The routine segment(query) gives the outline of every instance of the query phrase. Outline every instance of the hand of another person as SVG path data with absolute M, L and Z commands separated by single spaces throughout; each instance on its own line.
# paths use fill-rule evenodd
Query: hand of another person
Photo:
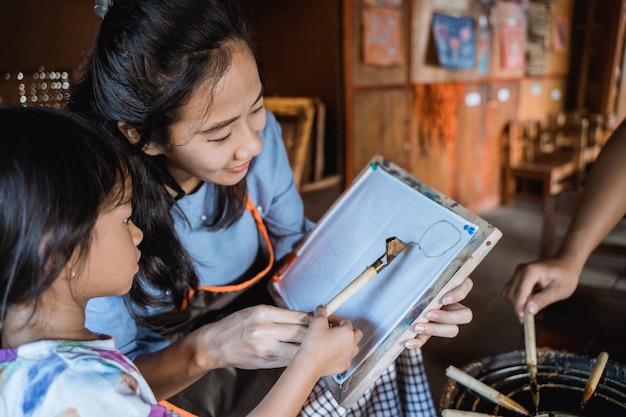
M 232 366 L 244 369 L 274 368 L 287 366 L 295 355 L 308 329 L 310 318 L 307 313 L 289 310 L 267 305 L 260 305 L 246 308 L 231 314 L 216 322 L 204 326 L 195 332 L 200 332 L 198 344 L 198 355 L 207 354 L 206 362 L 216 363 L 210 368 Z
M 350 367 L 350 362 L 359 351 L 358 344 L 363 335 L 359 329 L 353 328 L 352 323 L 347 319 L 335 316 L 328 320 L 325 306 L 320 306 L 315 311 L 307 332 L 294 361 L 300 358 L 311 366 L 315 366 L 321 376 L 335 374 L 346 371 Z
M 473 317 L 472 310 L 461 304 L 460 301 L 464 300 L 470 292 L 473 287 L 473 281 L 468 276 L 461 284 L 444 295 L 442 299 L 442 305 L 439 309 L 431 310 L 426 313 L 426 317 L 429 321 L 425 323 L 418 323 L 414 325 L 415 331 L 419 334 L 413 339 L 405 341 L 405 347 L 411 349 L 421 348 L 427 341 L 432 336 L 448 338 L 453 338 L 457 336 L 459 332 L 459 325 L 470 323 Z
M 581 271 L 577 264 L 557 257 L 544 260 L 521 264 L 517 267 L 512 277 L 502 290 L 502 297 L 512 303 L 517 316 L 522 318 L 525 310 L 531 313 L 535 314 L 550 304 L 567 298 L 572 295 L 576 288 Z

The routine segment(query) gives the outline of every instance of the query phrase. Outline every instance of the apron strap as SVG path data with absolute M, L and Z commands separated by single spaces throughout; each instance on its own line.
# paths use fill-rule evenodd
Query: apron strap
M 198 289 L 204 291 L 219 293 L 224 293 L 238 291 L 246 288 L 252 285 L 258 281 L 268 273 L 274 264 L 274 252 L 267 229 L 264 223 L 261 215 L 257 209 L 250 196 L 247 195 L 246 209 L 250 211 L 254 219 L 258 229 L 268 249 L 269 255 L 269 261 L 267 266 L 255 276 L 248 280 L 238 284 L 219 286 L 199 286 Z M 186 308 L 189 300 L 190 300 L 196 292 L 191 288 L 185 300 L 184 299 L 180 309 L 182 310 Z
M 161 400 L 163 401 L 159 401 L 159 405 L 160 405 L 177 414 L 175 414 L 175 415 L 183 417 L 198 417 L 198 416 L 179 407 L 165 400 Z

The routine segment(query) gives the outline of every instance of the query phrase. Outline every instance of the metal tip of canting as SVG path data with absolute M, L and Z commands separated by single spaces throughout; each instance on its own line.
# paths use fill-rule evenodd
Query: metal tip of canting
M 391 262 L 406 246 L 406 243 L 405 243 L 396 237 L 391 237 L 386 240 L 386 251 L 387 263 Z

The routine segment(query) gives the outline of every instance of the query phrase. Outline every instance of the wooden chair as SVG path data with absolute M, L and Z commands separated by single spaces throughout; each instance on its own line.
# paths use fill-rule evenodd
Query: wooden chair
M 294 177 L 294 182 L 299 190 L 310 174 L 313 164 L 312 151 L 314 143 L 313 133 L 316 132 L 319 139 L 314 142 L 318 147 L 323 141 L 323 104 L 319 99 L 312 97 L 285 97 L 269 96 L 264 98 L 265 105 L 276 117 L 281 126 L 283 138 Z M 322 120 L 322 123 L 315 123 L 317 114 L 317 121 Z
M 565 190 L 572 189 L 580 189 L 583 183 L 587 165 L 593 161 L 599 151 L 589 148 L 589 119 L 578 113 L 568 113 L 564 112 L 545 119 L 513 120 L 507 125 L 503 142 L 503 158 L 504 164 L 502 198 L 503 204 L 509 204 L 515 199 L 534 201 L 543 205 L 544 217 L 540 247 L 540 255 L 544 255 L 549 245 L 548 241 L 554 228 L 555 214 L 555 197 Z
M 514 199 L 521 199 L 542 202 L 550 195 L 555 195 L 567 188 L 582 181 L 582 171 L 586 163 L 585 147 L 587 147 L 589 122 L 585 117 L 571 118 L 561 114 L 552 118 L 546 119 L 514 120 L 508 123 L 503 142 L 504 179 L 503 190 L 503 203 L 508 204 Z
M 547 195 L 543 205 L 543 220 L 540 244 L 540 257 L 550 256 L 558 245 L 559 239 L 555 233 L 558 212 L 571 214 L 571 209 L 583 188 L 586 175 L 590 167 L 596 159 L 607 138 L 604 119 L 603 115 L 584 112 L 568 112 L 557 115 L 556 122 L 565 125 L 578 123 L 578 118 L 586 119 L 588 123 L 588 133 L 587 140 L 579 142 L 580 150 L 578 157 L 578 167 L 575 179 L 567 189 L 562 190 L 558 193 Z M 613 253 L 623 252 L 623 247 L 605 243 L 600 245 L 598 251 Z
M 343 178 L 340 174 L 325 175 L 325 142 L 326 108 L 324 103 L 317 97 L 294 97 L 266 96 L 264 99 L 265 105 L 276 117 L 281 126 L 283 138 L 292 170 L 294 174 L 294 181 L 301 194 L 321 190 L 341 184 Z

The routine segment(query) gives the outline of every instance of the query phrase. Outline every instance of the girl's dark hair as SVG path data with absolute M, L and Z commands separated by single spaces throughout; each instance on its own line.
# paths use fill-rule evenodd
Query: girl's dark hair
M 231 64 L 233 43 L 251 45 L 241 12 L 232 0 L 115 0 L 103 20 L 92 52 L 83 65 L 81 79 L 72 93 L 68 108 L 92 118 L 121 141 L 129 142 L 116 126 L 119 121 L 132 125 L 142 138 L 135 146 L 140 151 L 149 143 L 166 146 L 170 143 L 169 128 L 182 117 L 181 110 L 200 83 L 209 79 L 219 80 L 226 72 Z M 134 158 L 148 170 L 141 178 L 133 199 L 135 223 L 146 232 L 142 245 L 142 272 L 150 282 L 158 288 L 171 291 L 175 304 L 179 306 L 188 290 L 197 286 L 198 280 L 189 256 L 176 237 L 173 219 L 170 210 L 176 199 L 183 196 L 184 192 L 168 172 L 161 156 L 156 157 L 137 152 Z M 231 226 L 244 213 L 247 191 L 245 179 L 235 186 L 217 186 L 215 200 L 217 218 L 209 220 L 209 228 L 216 229 Z M 176 197 L 170 196 L 165 187 L 175 191 Z
M 87 253 L 92 235 L 92 231 L 101 209 L 111 208 L 125 201 L 131 190 L 125 190 L 124 183 L 129 174 L 126 154 L 103 138 L 103 132 L 86 121 L 68 112 L 44 107 L 0 107 L 0 286 L 3 290 L 0 305 L 0 319 L 4 320 L 7 306 L 18 303 L 37 302 L 40 296 L 60 274 L 72 256 L 76 254 L 79 267 L 81 257 Z

